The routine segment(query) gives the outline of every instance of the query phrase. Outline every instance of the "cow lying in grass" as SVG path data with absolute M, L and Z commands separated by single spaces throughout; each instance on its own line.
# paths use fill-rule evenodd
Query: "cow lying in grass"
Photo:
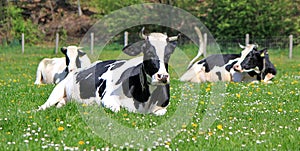
M 255 82 L 258 81 L 262 81 L 266 83 L 271 83 L 271 81 L 270 80 L 274 78 L 277 72 L 275 67 L 271 62 L 269 59 L 267 48 L 266 48 L 259 51 L 253 51 L 249 53 L 243 61 L 234 65 L 234 69 L 239 72 L 241 73 L 245 73 L 245 72 L 252 77 L 253 77 Z
M 35 83 L 33 84 L 57 84 L 61 81 L 66 77 L 68 73 L 78 68 L 85 67 L 91 64 L 90 60 L 87 55 L 82 51 L 78 49 L 81 49 L 75 46 L 67 46 L 69 47 L 65 47 L 61 48 L 61 52 L 65 55 L 65 57 L 59 58 L 44 58 L 39 64 L 37 70 Z
M 119 112 L 121 106 L 131 112 L 150 113 L 157 115 L 163 115 L 166 113 L 170 98 L 169 87 L 170 77 L 168 73 L 168 61 L 176 46 L 174 42 L 178 36 L 172 37 L 159 33 L 152 33 L 147 36 L 143 34 L 144 41 L 123 48 L 123 52 L 131 56 L 135 56 L 143 52 L 143 56 L 134 58 L 129 60 L 112 60 L 94 63 L 90 66 L 86 68 L 77 70 L 68 74 L 68 76 L 56 86 L 45 103 L 39 107 L 39 110 L 44 110 L 52 106 L 60 107 L 64 105 L 72 99 L 82 103 L 89 104 L 95 102 L 100 105 L 101 104 L 105 107 L 115 112 Z

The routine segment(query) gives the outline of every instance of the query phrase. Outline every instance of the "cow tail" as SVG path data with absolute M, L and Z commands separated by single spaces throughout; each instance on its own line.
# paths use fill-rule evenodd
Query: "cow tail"
M 191 60 L 189 64 L 187 68 L 188 70 L 198 58 L 203 54 L 204 46 L 204 42 L 202 34 L 199 28 L 198 27 L 194 27 L 195 30 L 198 36 L 199 40 L 199 44 L 198 55 L 197 53 L 196 57 L 193 58 L 192 61 Z

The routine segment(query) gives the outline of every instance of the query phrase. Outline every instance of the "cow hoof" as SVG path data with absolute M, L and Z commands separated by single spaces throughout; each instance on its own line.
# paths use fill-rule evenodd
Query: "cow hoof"
M 167 111 L 167 109 L 162 109 L 155 111 L 153 114 L 157 116 L 161 116 L 165 114 Z

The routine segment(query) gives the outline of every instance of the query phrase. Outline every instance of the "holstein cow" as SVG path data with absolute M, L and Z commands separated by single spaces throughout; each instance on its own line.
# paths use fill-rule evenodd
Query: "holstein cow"
M 246 72 L 250 75 L 255 78 L 256 81 L 262 81 L 266 83 L 271 83 L 271 81 L 270 80 L 274 78 L 277 72 L 275 67 L 270 61 L 268 53 L 267 48 L 264 49 L 259 51 L 253 51 L 249 53 L 243 61 L 235 64 L 234 67 L 235 70 L 241 72 Z
M 39 64 L 37 70 L 36 76 L 36 80 L 34 84 L 57 84 L 65 78 L 69 72 L 71 72 L 78 68 L 85 67 L 91 64 L 90 60 L 87 55 L 82 51 L 78 49 L 81 49 L 75 46 L 67 46 L 69 47 L 65 47 L 61 48 L 61 52 L 65 55 L 65 57 L 59 58 L 44 58 Z
M 119 112 L 121 106 L 131 112 L 150 113 L 157 115 L 165 115 L 169 101 L 170 96 L 169 91 L 169 85 L 170 77 L 168 73 L 168 61 L 176 46 L 175 42 L 178 36 L 170 37 L 161 33 L 152 33 L 147 36 L 143 34 L 143 29 L 142 31 L 143 41 L 123 48 L 123 52 L 131 56 L 135 56 L 142 52 L 143 56 L 138 57 L 128 60 L 112 60 L 94 63 L 89 67 L 84 69 L 80 69 L 74 72 L 69 73 L 68 76 L 55 87 L 48 99 L 43 105 L 39 107 L 39 110 L 43 110 L 52 106 L 60 107 L 72 99 L 82 103 L 89 104 L 95 102 L 100 105 L 101 104 L 105 107 L 115 112 Z

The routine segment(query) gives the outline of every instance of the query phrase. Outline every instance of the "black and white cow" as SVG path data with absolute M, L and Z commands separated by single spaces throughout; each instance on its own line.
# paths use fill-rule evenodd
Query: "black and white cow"
M 165 115 L 169 101 L 170 96 L 169 91 L 169 85 L 170 77 L 168 73 L 168 61 L 176 46 L 175 41 L 177 40 L 177 36 L 173 37 L 168 37 L 167 35 L 159 33 L 152 33 L 147 36 L 143 35 L 144 41 L 123 48 L 123 52 L 131 56 L 136 56 L 142 52 L 143 56 L 138 57 L 128 60 L 112 60 L 94 63 L 88 67 L 68 74 L 68 76 L 55 87 L 48 99 L 43 105 L 39 107 L 39 110 L 43 110 L 52 106 L 60 107 L 72 99 L 82 103 L 89 104 L 95 102 L 100 105 L 101 104 L 105 107 L 115 112 L 119 112 L 121 106 L 131 112 L 146 113 L 151 113 L 157 115 Z
M 271 62 L 269 58 L 268 52 L 267 48 L 257 51 L 254 51 L 250 52 L 242 62 L 238 63 L 235 64 L 234 67 L 235 70 L 241 72 L 241 73 L 246 72 L 253 77 L 258 81 L 262 81 L 266 83 L 271 83 L 271 81 L 270 80 L 274 78 L 277 72 L 275 67 Z
M 87 55 L 87 54 L 80 50 L 78 49 L 81 49 L 75 46 L 67 46 L 69 47 L 65 47 L 61 48 L 61 52 L 65 55 L 65 57 L 59 58 L 44 58 L 39 64 L 37 70 L 35 83 L 33 84 L 56 84 L 63 80 L 67 75 L 69 72 L 73 71 L 78 68 L 85 67 L 91 64 L 90 60 Z
M 237 82 L 244 81 L 248 81 L 248 78 L 246 78 L 248 73 L 242 73 L 238 72 L 234 69 L 235 65 L 236 64 L 241 62 L 246 58 L 249 53 L 256 50 L 257 49 L 255 44 L 250 44 L 246 46 L 245 46 L 243 51 L 239 54 L 215 54 L 196 62 L 189 67 L 188 69 L 180 78 L 181 81 L 186 81 L 199 83 L 206 82 L 227 81 L 233 81 Z

